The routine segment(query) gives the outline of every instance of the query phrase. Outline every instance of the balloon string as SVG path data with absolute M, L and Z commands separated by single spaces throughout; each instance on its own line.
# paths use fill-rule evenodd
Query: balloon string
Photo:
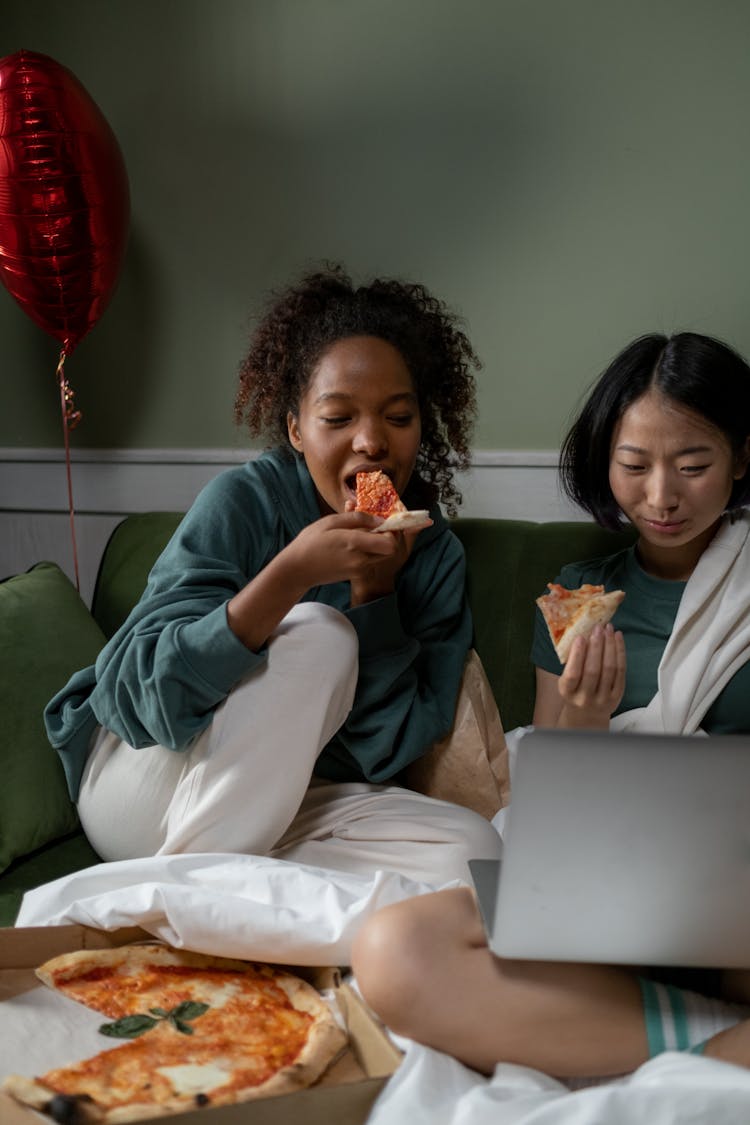
M 81 420 L 82 414 L 75 408 L 73 391 L 65 377 L 64 368 L 66 352 L 64 347 L 61 351 L 56 373 L 60 389 L 62 418 L 65 452 L 70 526 L 76 587 L 80 595 L 80 584 L 77 545 L 75 527 L 71 467 L 69 436 L 69 431 L 75 428 Z

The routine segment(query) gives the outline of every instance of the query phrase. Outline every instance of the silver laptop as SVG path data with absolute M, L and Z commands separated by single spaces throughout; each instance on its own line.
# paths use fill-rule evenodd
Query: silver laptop
M 520 737 L 512 784 L 512 798 L 505 822 L 503 863 L 472 861 L 472 870 L 492 950 L 502 956 L 534 959 L 679 966 L 750 967 L 750 736 L 701 737 L 530 729 Z

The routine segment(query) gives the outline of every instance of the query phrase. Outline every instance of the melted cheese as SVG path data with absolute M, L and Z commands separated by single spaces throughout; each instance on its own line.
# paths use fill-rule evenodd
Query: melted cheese
M 156 1067 L 156 1071 L 168 1080 L 178 1095 L 193 1095 L 210 1091 L 228 1083 L 233 1076 L 216 1064 L 208 1063 L 206 1064 L 188 1064 Z

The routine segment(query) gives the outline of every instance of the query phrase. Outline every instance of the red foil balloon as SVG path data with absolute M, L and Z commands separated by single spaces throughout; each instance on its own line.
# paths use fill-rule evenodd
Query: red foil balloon
M 109 303 L 119 275 L 126 245 L 129 219 L 128 179 L 122 154 L 114 134 L 100 110 L 73 73 L 50 57 L 23 49 L 0 60 L 0 280 L 33 321 L 61 343 L 63 360 L 95 325 Z

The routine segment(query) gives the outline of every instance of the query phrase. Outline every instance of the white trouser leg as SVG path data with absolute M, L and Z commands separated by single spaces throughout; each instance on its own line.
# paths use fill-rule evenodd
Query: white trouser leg
M 330 783 L 316 780 L 308 791 L 296 817 L 271 854 L 277 858 L 355 873 L 369 874 L 378 869 L 394 870 L 413 880 L 438 886 L 456 878 L 472 884 L 468 863 L 471 858 L 501 859 L 502 842 L 491 822 L 471 810 L 395 786 L 376 786 L 363 783 Z
M 289 826 L 305 794 L 318 754 L 344 721 L 352 705 L 358 670 L 356 633 L 344 615 L 322 604 L 305 603 L 295 606 L 269 640 L 267 665 L 241 682 L 215 711 L 213 721 L 185 753 L 156 746 L 137 750 L 102 729 L 86 765 L 78 803 L 82 825 L 95 850 L 106 860 L 185 852 L 230 852 L 265 855 Z

